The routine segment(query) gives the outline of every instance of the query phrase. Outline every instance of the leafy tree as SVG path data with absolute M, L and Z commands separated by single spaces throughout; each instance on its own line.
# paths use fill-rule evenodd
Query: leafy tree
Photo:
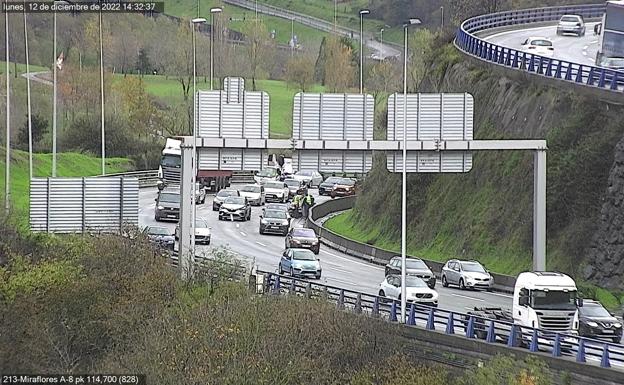
M 275 45 L 274 41 L 270 37 L 266 26 L 262 20 L 256 20 L 253 22 L 246 23 L 243 28 L 243 32 L 246 37 L 246 48 L 248 72 L 248 76 L 252 78 L 252 89 L 256 91 L 256 80 L 263 71 L 269 71 L 269 66 L 273 61 L 273 57 Z
M 314 64 L 311 57 L 304 55 L 294 57 L 289 60 L 286 66 L 286 78 L 289 84 L 296 85 L 298 89 L 304 92 L 308 91 L 310 86 L 314 83 Z
M 39 114 L 36 113 L 32 115 L 32 137 L 33 149 L 36 149 L 38 143 L 48 131 L 48 120 Z M 18 133 L 17 142 L 20 149 L 27 150 L 28 148 L 28 133 L 29 129 L 28 124 L 28 116 L 26 116 L 26 120 Z
M 329 37 L 326 43 L 326 57 L 324 71 L 324 84 L 330 92 L 344 92 L 353 86 L 354 81 L 357 70 L 352 63 L 352 50 L 349 46 L 344 45 L 342 41 L 334 37 Z

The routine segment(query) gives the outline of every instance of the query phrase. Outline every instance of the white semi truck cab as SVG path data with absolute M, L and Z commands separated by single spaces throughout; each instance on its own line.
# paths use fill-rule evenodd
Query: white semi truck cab
M 514 324 L 541 329 L 549 331 L 575 334 L 578 330 L 578 307 L 582 307 L 582 300 L 578 295 L 577 288 L 574 280 L 565 274 L 554 272 L 523 272 L 517 277 L 514 289 L 512 314 Z

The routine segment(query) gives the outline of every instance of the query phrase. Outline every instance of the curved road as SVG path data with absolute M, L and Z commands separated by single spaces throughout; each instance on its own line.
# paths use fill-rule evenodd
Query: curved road
M 258 231 L 260 207 L 252 207 L 252 220 L 248 222 L 239 222 L 219 221 L 216 212 L 212 211 L 212 196 L 208 196 L 205 205 L 197 205 L 197 216 L 206 219 L 212 229 L 212 240 L 210 246 L 198 246 L 198 253 L 214 247 L 226 246 L 244 258 L 252 259 L 259 269 L 276 272 L 279 259 L 284 248 L 284 237 L 275 235 L 260 235 Z M 384 278 L 384 268 L 347 255 L 322 245 L 319 256 L 323 268 L 322 283 L 370 294 L 377 294 L 379 284 Z M 439 307 L 458 312 L 464 312 L 474 306 L 490 306 L 511 307 L 511 295 L 478 291 L 461 291 L 455 288 L 444 288 L 438 283 L 436 289 L 439 293 Z M 139 226 L 155 225 L 167 227 L 173 232 L 176 223 L 154 221 L 154 202 L 157 192 L 155 188 L 140 190 L 139 203 Z M 314 190 L 316 202 L 319 203 L 330 198 L 317 196 Z M 301 221 L 294 220 L 296 225 L 302 225 Z
M 544 37 L 549 39 L 553 42 L 554 50 L 553 58 L 585 65 L 595 65 L 595 57 L 598 50 L 599 37 L 593 34 L 593 28 L 598 23 L 586 23 L 586 34 L 582 37 L 571 35 L 558 36 L 556 33 L 556 23 L 550 26 L 546 26 L 492 33 L 483 37 L 483 39 L 492 43 L 512 49 L 522 50 L 522 44 L 528 37 Z

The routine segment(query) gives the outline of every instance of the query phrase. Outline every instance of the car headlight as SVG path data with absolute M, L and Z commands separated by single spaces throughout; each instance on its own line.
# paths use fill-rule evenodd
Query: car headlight
M 617 322 L 612 325 L 616 328 L 621 328 L 622 326 L 622 324 L 618 322 Z
M 159 205 L 157 208 L 159 210 L 163 210 L 164 208 L 164 207 Z
M 288 223 L 289 223 L 287 219 L 283 219 L 285 220 L 282 220 L 281 224 L 284 225 L 288 225 Z
M 298 241 L 300 240 L 292 239 L 292 243 L 296 244 L 300 244 L 302 242 Z
M 269 222 L 267 220 L 263 218 L 262 220 L 261 218 L 261 222 L 262 224 L 266 224 Z
M 591 327 L 598 327 L 598 324 L 596 322 L 590 321 L 586 323 L 588 324 L 587 325 Z

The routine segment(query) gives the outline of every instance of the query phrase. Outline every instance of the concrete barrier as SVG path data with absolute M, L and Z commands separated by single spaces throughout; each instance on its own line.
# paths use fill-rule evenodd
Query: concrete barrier
M 321 242 L 331 248 L 378 265 L 384 265 L 388 263 L 390 259 L 399 253 L 384 249 L 357 241 L 349 239 L 326 228 L 321 224 L 321 219 L 333 213 L 351 209 L 355 205 L 356 197 L 351 197 L 337 198 L 316 205 L 311 208 L 309 216 L 307 220 L 307 226 L 313 229 L 321 238 Z M 498 291 L 507 292 L 513 292 L 513 288 L 515 284 L 515 277 L 495 273 L 491 273 L 495 281 L 494 289 Z M 411 257 L 420 258 L 425 261 L 435 275 L 439 278 L 444 263 L 436 261 L 429 260 L 421 256 L 409 255 Z

